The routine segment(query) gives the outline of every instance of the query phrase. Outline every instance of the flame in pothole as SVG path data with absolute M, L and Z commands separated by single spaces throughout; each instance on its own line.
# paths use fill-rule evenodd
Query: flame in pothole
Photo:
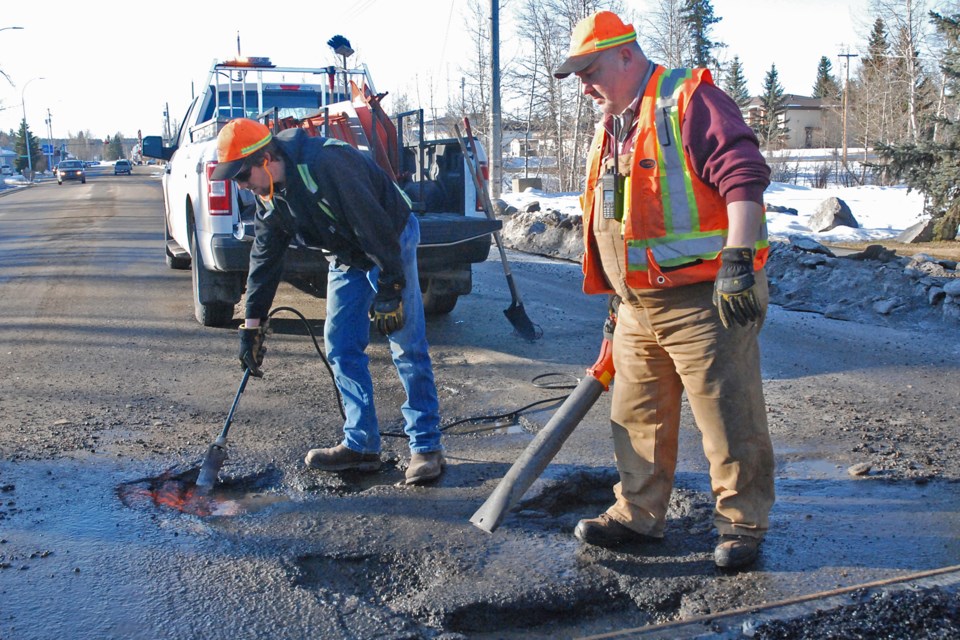
M 229 487 L 215 487 L 213 491 L 206 493 L 199 491 L 195 483 L 197 472 L 197 468 L 179 474 L 165 473 L 155 478 L 148 478 L 123 484 L 118 487 L 118 496 L 125 505 L 132 507 L 144 507 L 157 506 L 175 510 L 186 514 L 204 517 L 209 516 L 232 516 L 246 514 L 285 499 L 281 496 L 256 493 L 251 494 Z

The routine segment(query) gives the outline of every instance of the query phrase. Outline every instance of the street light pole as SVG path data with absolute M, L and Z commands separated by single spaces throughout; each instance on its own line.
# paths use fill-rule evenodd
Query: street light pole
M 33 179 L 32 154 L 31 153 L 29 131 L 27 125 L 25 109 L 25 92 L 30 83 L 34 80 L 43 80 L 46 78 L 40 77 L 34 77 L 26 82 L 21 92 L 21 102 L 23 117 L 23 125 L 25 146 L 25 150 L 28 161 L 29 181 L 32 183 Z
M 4 27 L 0 28 L 0 31 L 9 30 L 21 30 L 24 28 L 16 25 L 11 27 Z M 12 87 L 16 86 L 15 85 L 7 74 L 0 69 L 0 73 L 5 77 Z

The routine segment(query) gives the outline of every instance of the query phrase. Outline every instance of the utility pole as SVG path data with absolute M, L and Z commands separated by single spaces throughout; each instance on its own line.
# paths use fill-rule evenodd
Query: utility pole
M 490 182 L 491 198 L 498 198 L 501 193 L 502 171 L 501 142 L 502 138 L 501 125 L 500 67 L 499 58 L 499 0 L 491 0 L 490 10 L 491 16 L 491 74 L 492 78 L 491 101 L 491 137 L 489 153 L 490 158 L 489 162 L 491 178 Z
M 849 52 L 849 48 L 847 48 L 845 53 L 838 54 L 838 57 L 845 58 L 846 75 L 843 93 L 842 114 L 842 136 L 843 140 L 842 157 L 843 166 L 847 168 L 847 153 L 848 141 L 847 134 L 848 130 L 847 123 L 848 99 L 849 87 L 849 76 L 850 58 L 854 57 L 858 57 L 858 54 L 853 54 Z
M 48 151 L 47 156 L 48 159 L 47 164 L 47 169 L 52 169 L 53 165 L 53 157 L 54 143 L 52 133 L 52 116 L 49 107 L 47 109 L 47 117 L 45 121 L 47 128 L 47 138 L 48 142 L 47 151 Z

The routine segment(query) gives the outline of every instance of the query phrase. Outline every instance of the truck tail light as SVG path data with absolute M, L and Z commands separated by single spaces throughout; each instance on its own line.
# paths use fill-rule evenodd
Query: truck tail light
M 481 161 L 479 165 L 480 172 L 482 176 L 484 185 L 489 184 L 489 168 L 487 162 Z M 477 192 L 476 205 L 476 211 L 484 211 L 484 206 L 481 194 Z
M 211 180 L 211 175 L 217 164 L 216 162 L 207 162 L 205 166 L 207 182 L 207 188 L 208 210 L 211 215 L 232 215 L 232 202 L 230 185 L 230 181 L 218 180 Z

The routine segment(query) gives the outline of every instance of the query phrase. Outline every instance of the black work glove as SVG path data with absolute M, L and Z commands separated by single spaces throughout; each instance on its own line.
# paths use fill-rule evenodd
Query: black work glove
M 759 319 L 762 311 L 755 293 L 756 282 L 754 274 L 754 249 L 747 247 L 725 247 L 721 253 L 721 265 L 714 285 L 713 303 L 718 309 L 721 322 L 725 328 L 729 328 L 734 321 L 742 327 Z
M 372 306 L 370 310 L 370 317 L 382 335 L 386 336 L 403 327 L 405 321 L 402 302 L 402 294 L 405 282 L 402 276 L 386 276 L 382 274 L 378 280 L 378 289 Z
M 254 377 L 263 377 L 263 371 L 259 368 L 262 364 L 266 350 L 264 343 L 268 326 L 268 321 L 264 321 L 257 327 L 249 328 L 245 326 L 239 327 L 240 344 L 239 359 L 242 367 L 249 370 Z

